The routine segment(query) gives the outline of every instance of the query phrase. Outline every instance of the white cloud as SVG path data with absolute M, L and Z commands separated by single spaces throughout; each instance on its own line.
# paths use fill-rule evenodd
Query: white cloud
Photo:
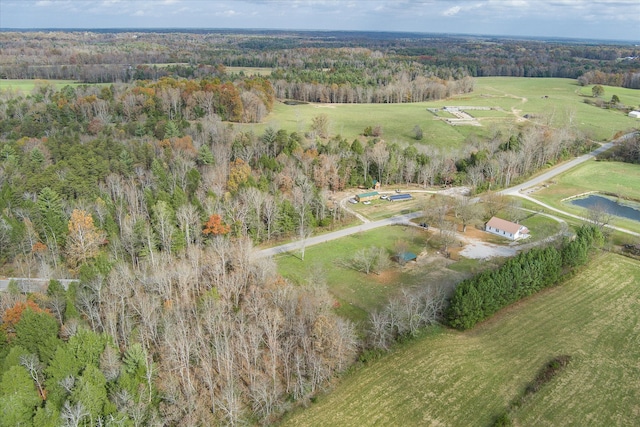
M 226 10 L 224 11 L 216 12 L 215 14 L 216 16 L 233 17 L 239 14 L 238 13 L 238 12 L 234 10 Z
M 461 9 L 461 7 L 459 6 L 454 6 L 444 11 L 443 14 L 445 16 L 453 16 L 459 13 Z

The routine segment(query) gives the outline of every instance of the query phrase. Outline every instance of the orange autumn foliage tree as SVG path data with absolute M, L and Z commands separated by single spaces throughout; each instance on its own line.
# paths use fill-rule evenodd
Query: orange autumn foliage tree
M 224 224 L 220 215 L 216 214 L 212 214 L 207 221 L 204 226 L 203 230 L 203 234 L 208 235 L 215 235 L 213 236 L 223 235 L 227 234 L 230 230 L 230 226 Z
M 6 310 L 2 317 L 2 328 L 6 331 L 8 336 L 12 337 L 14 333 L 14 327 L 20 320 L 24 311 L 29 309 L 37 313 L 43 313 L 52 314 L 48 309 L 43 309 L 31 300 L 23 301 L 18 302 Z

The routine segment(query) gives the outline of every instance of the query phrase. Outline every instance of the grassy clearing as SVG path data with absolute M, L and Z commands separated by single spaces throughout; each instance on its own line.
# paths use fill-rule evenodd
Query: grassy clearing
M 560 200 L 590 191 L 597 191 L 613 193 L 640 201 L 640 166 L 621 162 L 601 162 L 591 161 L 586 162 L 555 178 L 554 183 L 545 188 L 531 194 L 532 197 L 557 208 L 577 215 L 588 216 L 588 211 Z M 612 224 L 631 230 L 640 232 L 640 224 L 636 221 L 614 217 Z
M 445 150 L 461 147 L 469 135 L 487 136 L 497 129 L 507 130 L 522 122 L 523 116 L 528 114 L 532 120 L 540 120 L 558 126 L 566 125 L 569 121 L 591 137 L 600 140 L 609 140 L 617 131 L 638 127 L 638 122 L 619 111 L 601 109 L 584 103 L 585 98 L 590 97 L 590 87 L 581 87 L 573 79 L 548 79 L 488 77 L 476 79 L 474 92 L 439 101 L 408 104 L 310 104 L 291 106 L 278 103 L 262 125 L 255 126 L 256 132 L 262 132 L 266 126 L 301 132 L 307 131 L 312 118 L 320 114 L 327 114 L 331 123 L 331 132 L 351 140 L 359 136 L 367 126 L 382 125 L 383 137 L 386 141 L 410 144 L 427 144 Z M 437 118 L 426 108 L 439 108 L 450 105 L 496 107 L 500 110 L 486 111 L 469 111 L 474 117 L 478 117 L 483 126 L 450 126 L 441 119 L 448 113 L 439 112 Z M 616 94 L 625 105 L 640 105 L 640 91 L 632 89 L 605 87 L 606 98 Z M 418 142 L 413 137 L 412 130 L 416 124 L 422 127 L 425 139 Z
M 433 193 L 411 193 L 413 199 L 393 202 L 380 199 L 372 200 L 368 206 L 360 203 L 348 207 L 359 213 L 374 221 L 387 218 L 409 212 L 413 212 L 422 210 L 433 196 Z
M 550 79 L 486 77 L 476 79 L 474 92 L 439 101 L 404 104 L 303 104 L 292 106 L 277 102 L 273 110 L 261 124 L 233 124 L 239 128 L 262 134 L 267 126 L 304 133 L 309 130 L 312 118 L 320 114 L 325 114 L 330 118 L 330 134 L 338 134 L 350 141 L 360 136 L 366 127 L 380 125 L 383 130 L 382 138 L 389 142 L 434 146 L 445 152 L 462 147 L 469 136 L 475 135 L 481 138 L 488 136 L 499 129 L 509 133 L 522 121 L 525 114 L 531 115 L 532 119 L 551 123 L 556 126 L 562 126 L 570 122 L 591 137 L 600 140 L 611 139 L 616 132 L 639 126 L 637 121 L 618 111 L 602 109 L 583 103 L 591 93 L 591 87 L 581 87 L 573 79 Z M 447 106 L 495 106 L 499 110 L 485 111 L 475 110 L 469 112 L 481 122 L 482 126 L 452 126 L 426 109 Z M 605 99 L 609 99 L 615 93 L 625 105 L 640 106 L 640 91 L 626 88 L 605 87 Z M 36 80 L 0 80 L 0 90 L 9 89 L 31 94 Z M 227 67 L 229 73 L 243 72 L 248 75 L 269 75 L 271 68 Z M 419 142 L 414 139 L 413 129 L 417 124 L 423 129 L 424 139 Z M 78 85 L 74 82 L 50 80 L 57 88 L 67 84 Z M 443 116 L 449 113 L 440 112 Z
M 542 215 L 533 214 L 520 221 L 521 224 L 525 226 L 531 231 L 531 235 L 529 239 L 527 239 L 526 243 L 538 242 L 547 238 L 555 235 L 560 232 L 562 228 L 562 224 L 555 220 Z
M 640 333 L 640 262 L 605 252 L 565 284 L 543 292 L 502 311 L 492 319 L 465 333 L 445 329 L 428 331 L 420 338 L 401 346 L 388 355 L 346 376 L 332 393 L 319 397 L 311 407 L 295 413 L 282 423 L 286 426 L 334 426 L 397 425 L 399 421 L 408 426 L 428 425 L 475 426 L 489 425 L 527 386 L 536 376 L 541 366 L 559 354 L 571 355 L 571 361 L 564 371 L 510 413 L 517 425 L 635 425 L 640 414 L 640 391 L 638 363 L 640 352 L 637 339 Z
M 450 247 L 451 259 L 446 259 L 437 252 L 441 250 L 439 233 L 432 229 L 428 231 L 417 227 L 389 226 L 309 247 L 305 250 L 305 261 L 301 260 L 298 252 L 279 256 L 277 260 L 279 273 L 296 283 L 303 283 L 317 271 L 323 271 L 329 289 L 336 299 L 337 313 L 356 322 L 365 321 L 371 312 L 379 308 L 404 287 L 420 286 L 431 283 L 451 287 L 461 279 L 493 265 L 500 260 L 482 261 L 461 257 L 458 253 L 461 248 L 456 242 Z M 372 273 L 368 275 L 350 268 L 346 263 L 358 250 L 367 249 L 373 246 L 385 248 L 390 258 L 394 255 L 394 247 L 398 241 L 406 242 L 410 251 L 423 255 L 415 262 L 402 266 L 392 262 L 389 268 L 379 274 Z M 561 225 L 556 221 L 541 215 L 533 214 L 521 222 L 532 231 L 532 238 L 526 243 L 531 243 L 559 233 Z M 361 212 L 374 219 L 400 214 L 409 207 L 403 203 L 380 200 L 361 207 Z M 467 238 L 480 239 L 493 244 L 506 245 L 512 242 L 470 226 L 464 234 Z M 426 198 L 416 203 L 422 203 L 432 194 L 415 193 Z M 419 218 L 413 221 L 419 223 L 425 219 Z
M 390 226 L 352 235 L 341 239 L 309 247 L 305 250 L 305 261 L 301 261 L 297 253 L 279 256 L 277 260 L 279 273 L 296 283 L 304 283 L 314 269 L 325 272 L 329 289 L 339 303 L 338 313 L 356 322 L 365 320 L 370 312 L 380 307 L 385 303 L 404 286 L 414 286 L 425 283 L 427 276 L 415 274 L 412 269 L 393 264 L 390 268 L 379 275 L 372 273 L 368 275 L 345 266 L 344 262 L 351 258 L 356 251 L 374 246 L 386 248 L 390 257 L 393 253 L 393 248 L 397 241 L 407 242 L 410 251 L 419 253 L 426 247 L 428 232 L 412 227 Z
M 250 67 L 234 67 L 230 66 L 225 68 L 227 74 L 238 74 L 242 73 L 247 76 L 268 76 L 272 73 L 273 69 L 272 68 Z
M 301 261 L 297 254 L 289 254 L 278 257 L 278 269 L 283 276 L 297 283 L 304 283 L 311 269 L 319 268 L 326 273 L 326 279 L 332 294 L 345 304 L 353 307 L 348 310 L 355 312 L 354 307 L 363 311 L 357 316 L 366 318 L 367 313 L 379 307 L 387 301 L 390 295 L 394 293 L 404 284 L 413 285 L 413 278 L 403 272 L 399 266 L 391 269 L 383 275 L 365 274 L 340 265 L 340 261 L 348 260 L 356 251 L 373 246 L 386 248 L 391 257 L 394 243 L 399 240 L 403 240 L 409 243 L 410 249 L 419 253 L 425 245 L 424 235 L 413 228 L 403 227 L 383 227 L 369 232 L 355 234 L 336 241 L 329 242 L 307 248 L 305 252 L 305 261 Z
M 7 91 L 17 92 L 26 95 L 31 94 L 36 87 L 40 85 L 51 84 L 57 89 L 61 89 L 63 87 L 68 85 L 74 87 L 84 85 L 83 83 L 79 83 L 71 80 L 49 80 L 17 79 L 13 80 L 7 79 L 0 79 L 0 91 L 9 90 Z

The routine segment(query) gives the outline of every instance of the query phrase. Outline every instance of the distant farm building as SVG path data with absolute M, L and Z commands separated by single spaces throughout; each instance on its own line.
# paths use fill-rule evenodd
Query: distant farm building
M 374 192 L 369 192 L 356 195 L 355 197 L 356 201 L 361 202 L 377 199 L 379 197 L 379 193 L 376 191 L 372 191 Z
M 632 111 L 628 113 L 628 116 L 634 118 L 640 118 L 640 111 Z
M 511 240 L 515 240 L 528 237 L 529 235 L 529 230 L 525 226 L 502 219 L 493 216 L 485 225 L 485 230 L 490 233 L 505 237 Z
M 397 201 L 401 201 L 408 200 L 412 199 L 412 198 L 411 194 L 407 193 L 403 193 L 401 194 L 396 194 L 389 196 L 389 198 L 388 200 L 392 202 Z

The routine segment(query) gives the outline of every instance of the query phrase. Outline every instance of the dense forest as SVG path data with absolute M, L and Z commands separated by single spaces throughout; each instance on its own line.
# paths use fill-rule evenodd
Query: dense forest
M 282 37 L 267 34 L 53 33 L 0 33 L 0 61 L 3 77 L 65 78 L 110 84 L 56 87 L 42 80 L 30 94 L 0 93 L 0 262 L 4 276 L 53 278 L 46 292 L 26 295 L 14 284 L 0 296 L 0 425 L 162 425 L 269 424 L 294 405 L 307 401 L 350 365 L 365 347 L 388 348 L 392 340 L 440 318 L 444 310 L 443 295 L 428 292 L 404 295 L 391 305 L 404 313 L 385 309 L 374 316 L 370 334 L 360 334 L 352 323 L 337 316 L 321 271 L 310 271 L 305 283 L 291 284 L 277 274 L 272 260 L 255 256 L 254 244 L 308 236 L 315 228 L 332 228 L 348 220 L 332 195 L 348 187 L 370 187 L 375 179 L 386 185 L 401 183 L 432 187 L 467 185 L 477 192 L 508 186 L 548 164 L 584 152 L 591 144 L 572 129 L 555 129 L 534 120 L 508 134 L 496 132 L 487 141 L 471 138 L 463 151 L 443 153 L 424 145 L 404 146 L 382 140 L 377 126 L 352 141 L 328 132 L 327 116 L 318 115 L 299 133 L 269 127 L 260 135 L 234 127 L 230 122 L 259 122 L 280 97 L 335 102 L 408 102 L 472 90 L 471 65 L 452 61 L 469 40 L 455 50 L 435 38 L 433 52 L 414 46 L 415 39 L 376 38 Z M 586 45 L 565 48 L 579 58 L 572 77 L 580 76 L 580 66 L 604 61 L 606 73 L 632 73 L 618 57 L 638 55 L 631 47 Z M 520 56 L 517 49 L 505 59 L 517 63 L 542 48 L 540 42 L 506 41 L 497 44 L 473 40 L 489 49 L 505 49 L 513 43 L 532 47 Z M 273 66 L 270 78 L 228 74 L 224 67 L 236 65 Z M 77 278 L 67 289 L 54 279 Z

